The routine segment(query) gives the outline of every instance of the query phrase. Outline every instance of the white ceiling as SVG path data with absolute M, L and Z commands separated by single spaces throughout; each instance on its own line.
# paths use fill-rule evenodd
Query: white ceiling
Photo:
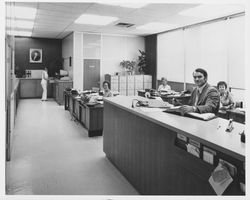
M 41 3 L 29 2 L 25 3 L 17 2 L 14 5 L 19 6 L 33 7 L 37 8 L 37 12 L 32 33 L 32 37 L 49 38 L 53 38 L 62 39 L 73 31 L 88 32 L 110 34 L 135 35 L 145 36 L 156 32 L 152 31 L 139 30 L 135 27 L 151 22 L 160 22 L 177 25 L 175 27 L 180 27 L 208 20 L 203 18 L 191 17 L 183 16 L 178 14 L 179 12 L 200 5 L 198 4 L 186 4 L 152 3 L 143 7 L 138 9 L 107 5 L 96 3 L 63 3 L 57 2 L 51 3 L 39 2 Z M 95 14 L 109 16 L 114 16 L 119 18 L 119 20 L 105 26 L 83 25 L 75 24 L 74 22 L 82 13 L 91 14 Z M 131 23 L 136 25 L 128 28 L 118 27 L 114 25 L 120 22 Z M 223 16 L 214 16 L 218 18 Z

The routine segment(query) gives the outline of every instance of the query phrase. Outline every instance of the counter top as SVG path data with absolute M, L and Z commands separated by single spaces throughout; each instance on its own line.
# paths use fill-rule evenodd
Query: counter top
M 235 122 L 233 122 L 234 129 L 229 133 L 225 131 L 229 121 L 221 118 L 216 118 L 212 120 L 208 121 L 204 121 L 191 118 L 183 116 L 180 116 L 160 111 L 145 112 L 145 110 L 138 108 L 140 107 L 134 108 L 131 107 L 133 98 L 134 99 L 152 101 L 157 101 L 152 99 L 147 99 L 143 97 L 137 96 L 118 96 L 114 97 L 104 98 L 104 103 L 109 103 L 126 110 L 139 116 L 147 119 L 162 126 L 172 130 L 178 133 L 180 133 L 192 138 L 203 144 L 222 152 L 230 155 L 240 160 L 245 161 L 245 143 L 240 142 L 240 133 L 245 129 L 245 125 Z

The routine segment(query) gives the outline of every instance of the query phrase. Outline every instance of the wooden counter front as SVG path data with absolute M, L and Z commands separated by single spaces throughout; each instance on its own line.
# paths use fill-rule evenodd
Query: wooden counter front
M 214 195 L 215 193 L 208 181 L 212 171 L 216 167 L 216 163 L 212 165 L 176 146 L 176 137 L 177 133 L 182 134 L 216 151 L 217 153 L 216 159 L 221 158 L 234 164 L 240 171 L 245 160 L 245 144 L 240 142 L 240 138 L 239 133 L 244 130 L 244 125 L 238 123 L 234 123 L 234 130 L 230 133 L 224 132 L 229 121 L 219 118 L 208 121 L 203 121 L 161 112 L 145 112 L 138 108 L 131 108 L 132 98 L 145 99 L 138 97 L 132 97 L 118 96 L 116 97 L 108 98 L 104 100 L 104 122 L 103 133 L 104 151 L 110 160 L 124 175 L 141 194 L 193 195 Z M 239 187 L 239 183 L 236 179 L 223 194 L 242 194 Z

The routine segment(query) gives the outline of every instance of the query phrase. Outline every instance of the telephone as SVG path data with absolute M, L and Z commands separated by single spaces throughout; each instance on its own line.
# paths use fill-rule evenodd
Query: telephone
M 142 107 L 147 107 L 148 105 L 148 101 L 143 101 L 135 99 L 133 99 L 132 102 L 132 108 L 137 107 L 144 106 Z M 135 101 L 137 101 L 135 105 L 134 104 Z

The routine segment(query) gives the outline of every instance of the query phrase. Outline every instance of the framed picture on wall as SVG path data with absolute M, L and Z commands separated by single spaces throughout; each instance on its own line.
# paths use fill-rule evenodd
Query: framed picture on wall
M 42 63 L 42 49 L 33 49 L 31 48 L 29 53 L 30 57 L 29 55 L 30 61 L 30 63 Z

